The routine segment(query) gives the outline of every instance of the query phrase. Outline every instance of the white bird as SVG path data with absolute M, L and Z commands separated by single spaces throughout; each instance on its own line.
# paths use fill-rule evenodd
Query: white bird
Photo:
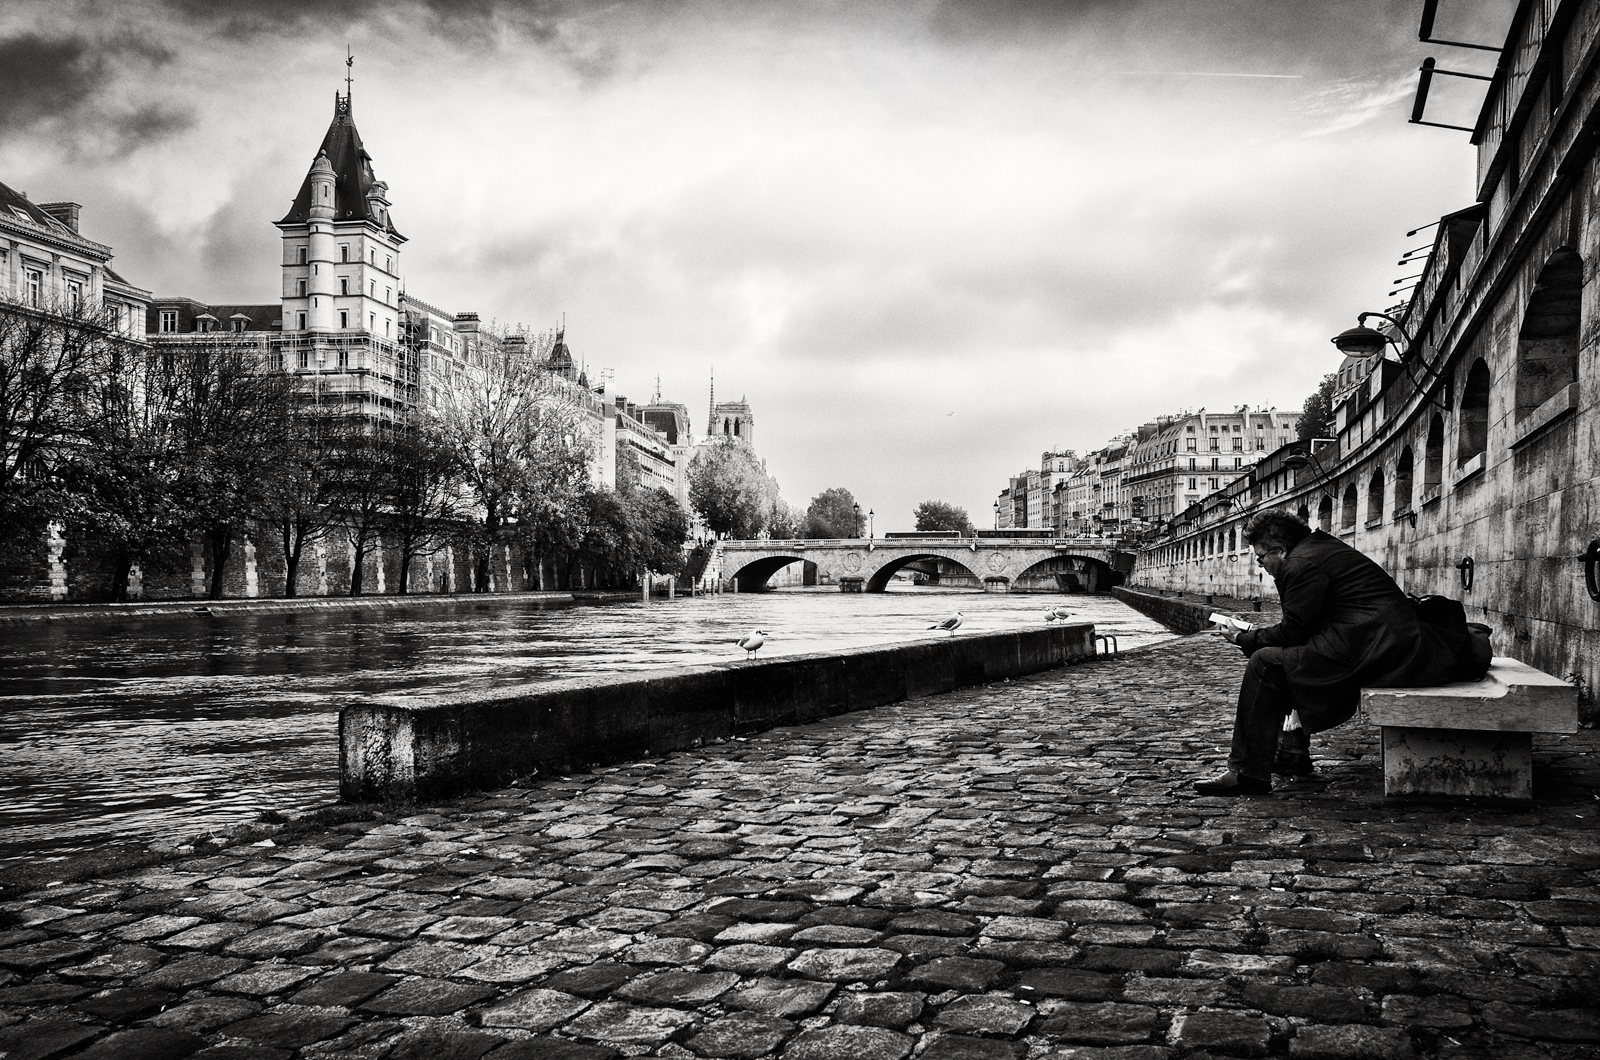
M 753 657 L 764 644 L 768 633 L 759 629 L 755 629 L 738 640 L 737 646 L 746 650 L 748 659 Z
M 1046 608 L 1045 621 L 1050 622 L 1064 619 L 1071 617 L 1072 613 L 1063 608 Z
M 958 610 L 951 616 L 929 627 L 929 630 L 940 630 L 952 633 L 963 624 L 963 614 Z

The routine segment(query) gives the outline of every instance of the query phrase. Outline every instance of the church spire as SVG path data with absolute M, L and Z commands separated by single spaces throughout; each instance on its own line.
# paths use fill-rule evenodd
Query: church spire
M 707 433 L 708 439 L 714 437 L 715 404 L 714 381 L 714 365 L 712 365 L 710 375 L 710 390 L 708 408 Z

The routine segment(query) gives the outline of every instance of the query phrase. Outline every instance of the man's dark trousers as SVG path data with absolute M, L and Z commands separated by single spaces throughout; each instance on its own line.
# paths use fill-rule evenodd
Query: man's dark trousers
M 1229 758 L 1229 768 L 1239 774 L 1259 780 L 1270 781 L 1283 722 L 1292 707 L 1285 667 L 1285 649 L 1276 647 L 1265 647 L 1256 650 L 1249 658 L 1240 691 Z

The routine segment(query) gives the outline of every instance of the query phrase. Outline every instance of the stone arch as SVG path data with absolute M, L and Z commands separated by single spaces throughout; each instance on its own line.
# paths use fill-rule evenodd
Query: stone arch
M 1431 419 L 1425 445 L 1424 476 L 1423 484 L 1425 489 L 1436 488 L 1442 485 L 1442 474 L 1445 430 L 1443 415 L 1436 413 Z
M 1518 337 L 1515 385 L 1515 420 L 1520 422 L 1563 389 L 1578 380 L 1580 312 L 1583 277 L 1583 260 L 1573 249 L 1564 247 L 1557 250 L 1544 265 L 1535 281 Z
M 1369 482 L 1367 494 L 1367 524 L 1370 525 L 1382 519 L 1384 512 L 1384 501 L 1385 477 L 1382 469 L 1378 468 L 1374 472 Z
M 1333 501 L 1331 496 L 1324 492 L 1319 506 L 1317 520 L 1317 528 L 1325 532 L 1331 532 L 1333 527 Z
M 767 581 L 779 570 L 795 562 L 806 562 L 804 557 L 792 554 L 777 554 L 753 558 L 727 576 L 736 582 L 739 592 L 758 592 L 767 590 Z
M 1396 466 L 1394 490 L 1394 510 L 1397 515 L 1410 510 L 1413 504 L 1414 455 L 1410 446 L 1406 446 L 1401 453 Z
M 1485 359 L 1479 358 L 1469 368 L 1463 388 L 1459 409 L 1458 434 L 1458 466 L 1486 452 L 1490 412 L 1491 373 Z
M 1358 498 L 1357 486 L 1352 482 L 1346 488 L 1343 497 L 1340 525 L 1341 530 L 1352 529 L 1356 526 Z
M 1030 575 L 1048 574 L 1056 576 L 1058 592 L 1080 592 L 1093 594 L 1122 583 L 1123 575 L 1101 560 L 1092 557 L 1067 554 L 1062 554 L 1044 558 L 1032 564 L 1018 574 L 1013 582 L 1012 591 Z
M 884 592 L 890 580 L 895 574 L 913 563 L 931 559 L 944 561 L 959 567 L 978 582 L 981 587 L 984 576 L 963 561 L 942 553 L 922 552 L 893 558 L 868 575 L 863 587 L 866 592 Z

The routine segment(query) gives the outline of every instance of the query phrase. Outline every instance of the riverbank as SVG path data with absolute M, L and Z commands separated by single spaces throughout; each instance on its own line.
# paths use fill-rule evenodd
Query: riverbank
M 1374 732 L 1354 722 L 1315 740 L 1317 776 L 1256 800 L 1198 798 L 1190 787 L 1222 760 L 1243 658 L 1213 637 L 1189 637 L 1116 659 L 839 717 L 617 767 L 412 809 L 373 807 L 295 825 L 144 869 L 5 896 L 0 908 L 0 1050 L 28 1045 L 46 1055 L 179 1055 L 225 1045 L 237 1055 L 484 1058 L 657 1056 L 1007 1058 L 1237 1056 L 1570 1058 L 1594 1055 L 1600 1026 L 1591 1001 L 1600 989 L 1600 734 L 1535 738 L 1535 802 L 1520 805 L 1384 800 Z
M 295 598 L 191 599 L 99 604 L 0 605 L 0 627 L 40 623 L 117 620 L 204 615 L 217 616 L 309 612 L 350 612 L 462 607 L 488 608 L 496 605 L 536 603 L 593 603 L 638 601 L 642 595 L 637 591 L 583 590 L 574 592 L 537 591 L 484 594 L 417 594 Z

